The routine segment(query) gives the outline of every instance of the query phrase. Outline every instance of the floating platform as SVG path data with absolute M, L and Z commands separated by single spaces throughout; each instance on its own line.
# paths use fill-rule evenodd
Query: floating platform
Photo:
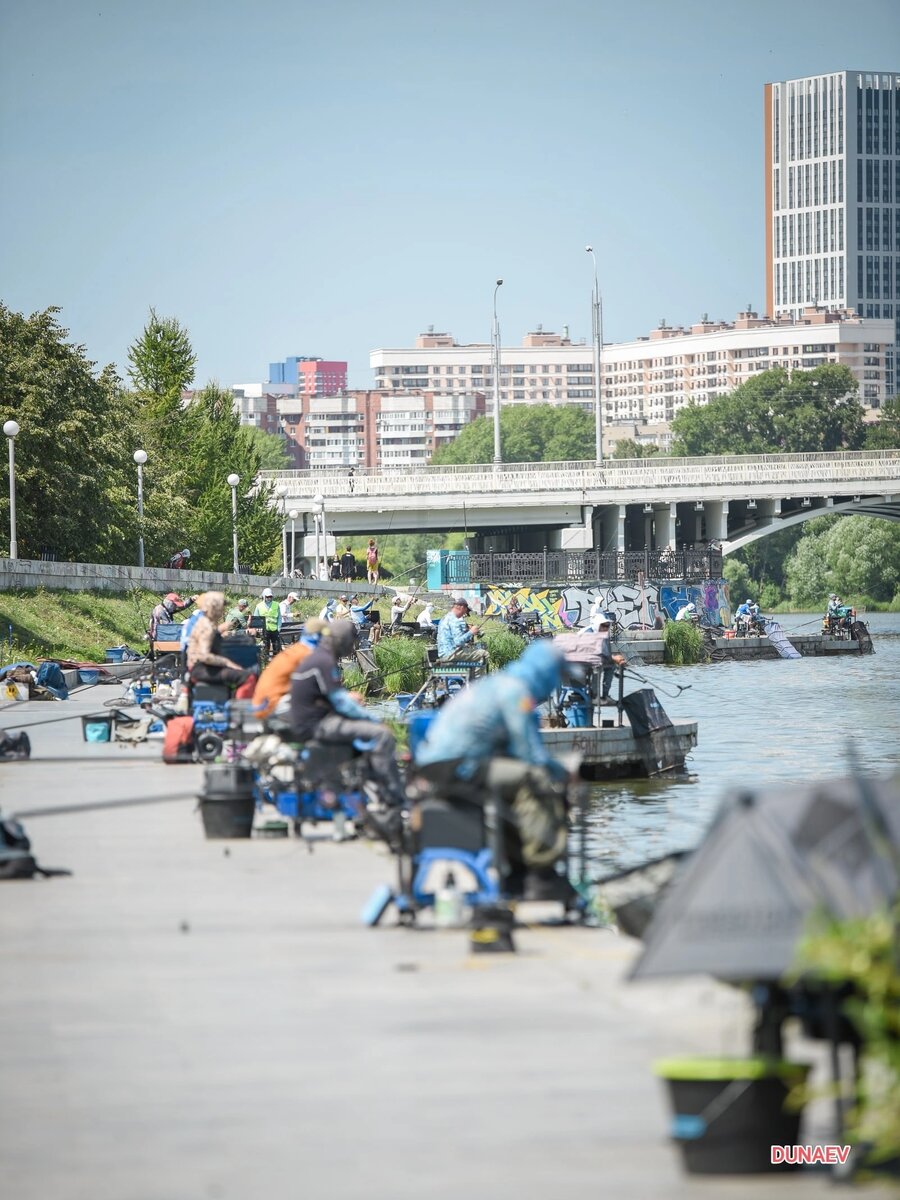
M 781 657 L 767 635 L 729 638 L 717 637 L 710 643 L 704 643 L 707 651 L 713 650 L 715 660 L 746 660 L 775 659 Z M 787 634 L 788 639 L 802 657 L 856 655 L 873 652 L 862 648 L 856 638 L 840 639 L 820 634 Z M 647 664 L 660 664 L 665 661 L 663 640 L 657 631 L 628 630 L 618 638 L 618 644 L 639 657 Z
M 542 729 L 542 736 L 551 754 L 558 756 L 568 753 L 577 753 L 582 757 L 581 774 L 583 778 L 593 780 L 632 778 L 640 778 L 684 770 L 685 757 L 698 743 L 698 722 L 675 719 L 672 728 L 648 737 L 636 738 L 626 716 L 621 727 L 617 723 L 617 710 L 611 706 L 602 710 L 606 724 L 600 727 L 550 728 Z

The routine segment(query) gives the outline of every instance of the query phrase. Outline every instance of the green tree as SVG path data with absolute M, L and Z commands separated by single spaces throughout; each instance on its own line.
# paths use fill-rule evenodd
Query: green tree
M 0 303 L 0 424 L 14 418 L 22 429 L 16 440 L 17 527 L 20 557 L 37 557 L 45 547 L 64 560 L 112 562 L 132 561 L 137 541 L 136 482 L 131 454 L 137 445 L 133 409 L 111 366 L 97 374 L 83 347 L 68 342 L 68 332 L 58 324 L 56 307 L 25 317 Z M 10 523 L 6 494 L 0 500 L 0 524 L 5 538 Z
M 283 471 L 291 468 L 291 460 L 286 448 L 285 439 L 281 435 L 267 432 L 253 426 L 246 426 L 246 430 L 251 443 L 259 453 L 261 470 Z
M 883 404 L 878 421 L 866 427 L 866 435 L 865 446 L 870 449 L 895 449 L 900 448 L 900 397 L 895 397 Z
M 528 405 L 509 405 L 501 410 L 501 451 L 504 462 L 551 462 L 581 460 L 594 457 L 594 417 L 580 407 L 572 405 L 553 406 L 548 404 Z M 493 458 L 493 418 L 481 417 L 464 428 L 453 442 L 437 451 L 432 461 L 437 464 L 466 464 L 489 463 Z
M 729 555 L 724 558 L 723 571 L 723 576 L 728 586 L 732 608 L 736 608 L 751 593 L 756 594 L 747 565 L 733 555 Z
M 242 427 L 230 392 L 210 382 L 194 398 L 191 404 L 179 412 L 176 426 L 180 448 L 173 466 L 185 486 L 188 509 L 185 531 L 185 545 L 191 549 L 194 561 L 204 569 L 226 571 L 232 566 L 232 533 L 231 492 L 226 478 L 233 473 L 239 475 L 241 482 L 238 491 L 238 538 L 241 563 L 256 569 L 268 564 L 278 546 L 283 519 L 272 503 L 273 491 L 270 485 L 256 486 L 261 460 L 256 438 L 247 427 Z
M 612 455 L 616 459 L 635 459 L 648 458 L 659 454 L 659 447 L 654 444 L 644 444 L 633 439 L 625 438 L 616 442 Z
M 696 456 L 717 454 L 805 453 L 860 448 L 865 438 L 862 406 L 857 399 L 858 385 L 847 367 L 828 364 L 807 372 L 797 371 L 790 374 L 782 368 L 761 372 L 729 393 L 702 406 L 691 405 L 681 411 L 672 422 L 673 441 L 672 454 L 678 456 Z
M 900 525 L 879 518 L 847 517 L 836 519 L 820 532 L 814 532 L 800 541 L 784 567 L 791 600 L 799 604 L 821 604 L 831 592 L 859 599 L 868 598 L 877 602 L 890 601 L 900 590 Z
M 192 383 L 195 377 L 196 359 L 188 332 L 175 317 L 159 317 L 151 307 L 149 319 L 141 334 L 128 349 L 129 375 L 145 409 L 148 422 L 160 423 L 169 420 L 180 408 L 182 391 Z

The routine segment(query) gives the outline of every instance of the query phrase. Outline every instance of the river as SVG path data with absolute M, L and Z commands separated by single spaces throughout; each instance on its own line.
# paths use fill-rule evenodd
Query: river
M 863 615 L 873 639 L 876 654 L 750 662 L 725 662 L 682 667 L 641 667 L 671 717 L 698 720 L 698 745 L 687 760 L 688 775 L 672 781 L 622 781 L 592 787 L 590 847 L 593 874 L 597 877 L 700 842 L 724 793 L 735 786 L 757 788 L 773 784 L 847 774 L 850 747 L 867 771 L 884 774 L 900 766 L 900 613 L 876 613 Z M 777 617 L 789 637 L 792 631 L 817 632 L 820 619 L 810 614 Z M 687 688 L 674 699 L 675 684 Z

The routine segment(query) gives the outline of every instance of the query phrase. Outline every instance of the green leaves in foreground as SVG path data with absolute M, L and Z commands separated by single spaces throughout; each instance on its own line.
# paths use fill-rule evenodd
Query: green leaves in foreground
M 667 621 L 663 631 L 663 637 L 665 648 L 665 662 L 670 665 L 687 665 L 700 661 L 703 656 L 703 638 L 699 627 L 688 621 Z

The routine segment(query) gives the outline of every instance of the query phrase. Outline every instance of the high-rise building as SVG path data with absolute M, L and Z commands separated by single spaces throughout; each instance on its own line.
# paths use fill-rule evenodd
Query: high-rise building
M 283 361 L 269 364 L 269 383 L 276 384 L 293 385 L 297 393 L 306 396 L 332 396 L 345 389 L 347 384 L 347 361 L 329 361 L 314 357 L 292 356 Z
M 767 84 L 764 91 L 766 215 L 767 303 L 769 316 L 788 314 L 795 319 L 810 305 L 832 310 L 853 309 L 860 317 L 891 320 L 895 332 L 879 379 L 875 362 L 867 363 L 862 387 L 864 403 L 874 402 L 876 381 L 887 396 L 896 395 L 900 315 L 900 73 L 842 71 Z

